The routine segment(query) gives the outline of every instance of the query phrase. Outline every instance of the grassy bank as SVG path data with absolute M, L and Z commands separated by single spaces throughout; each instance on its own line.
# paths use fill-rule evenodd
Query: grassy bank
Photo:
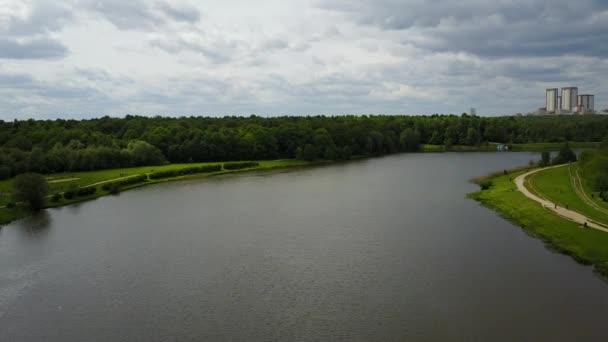
M 520 226 L 530 235 L 542 239 L 550 249 L 572 256 L 578 262 L 588 265 L 593 265 L 596 272 L 608 279 L 608 234 L 592 229 L 583 229 L 577 224 L 557 216 L 517 191 L 513 179 L 524 172 L 520 170 L 505 174 L 501 172 L 479 180 L 491 180 L 492 186 L 488 189 L 472 193 L 468 196 L 495 210 L 502 216 Z
M 492 152 L 497 151 L 497 145 L 495 144 L 484 143 L 476 146 L 460 145 L 454 145 L 450 146 L 426 144 L 421 146 L 421 151 L 424 152 Z M 515 144 L 508 144 L 511 151 L 517 151 L 522 152 L 526 151 L 535 152 L 557 150 L 565 143 L 561 142 L 559 143 L 537 143 Z M 600 143 L 598 142 L 569 142 L 570 148 L 597 148 Z
M 545 198 L 554 203 L 562 207 L 567 207 L 588 217 L 594 221 L 608 226 L 608 208 L 605 202 L 602 202 L 598 193 L 591 192 L 584 186 L 582 186 L 582 178 L 576 176 L 579 166 L 576 162 L 575 164 L 565 165 L 561 167 L 547 169 L 533 174 L 527 178 L 526 187 L 540 197 Z
M 58 196 L 59 200 L 54 202 L 49 197 L 46 208 L 58 207 L 106 196 L 117 191 L 106 188 L 109 183 L 117 183 L 144 175 L 158 174 L 162 172 L 186 170 L 191 168 L 215 165 L 221 165 L 225 163 L 195 163 L 191 164 L 172 164 L 160 166 L 115 169 L 84 172 L 67 173 L 46 175 L 49 185 L 49 195 L 62 193 L 75 186 L 81 187 L 96 187 L 94 194 L 67 199 L 63 196 Z M 267 170 L 312 165 L 312 163 L 296 160 L 279 160 L 275 161 L 260 161 L 258 166 L 232 170 L 228 170 L 223 167 L 218 172 L 199 173 L 166 177 L 155 179 L 150 177 L 145 180 L 119 186 L 119 191 L 124 191 L 148 185 L 179 180 L 201 178 L 220 175 L 258 170 Z M 24 205 L 18 205 L 13 208 L 0 208 L 0 226 L 31 214 Z M 14 179 L 10 179 L 0 182 L 0 207 L 12 201 L 11 193 Z

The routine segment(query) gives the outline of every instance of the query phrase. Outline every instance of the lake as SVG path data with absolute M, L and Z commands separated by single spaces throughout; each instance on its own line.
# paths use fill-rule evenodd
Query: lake
M 545 248 L 541 242 L 465 195 L 478 187 L 468 182 L 474 176 L 526 164 L 539 153 L 486 153 L 405 154 L 320 167 L 247 174 L 156 185 L 77 205 L 46 211 L 34 217 L 15 222 L 0 229 L 0 341 L 452 341 L 539 341 L 608 341 L 608 286 L 587 267 Z

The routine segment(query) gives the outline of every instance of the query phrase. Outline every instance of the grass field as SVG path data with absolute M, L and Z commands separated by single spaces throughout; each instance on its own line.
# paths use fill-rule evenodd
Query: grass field
M 64 192 L 74 185 L 81 187 L 96 185 L 97 189 L 95 194 L 76 198 L 69 200 L 62 198 L 57 202 L 48 201 L 48 207 L 54 207 L 66 205 L 107 195 L 109 191 L 102 189 L 101 184 L 114 180 L 161 171 L 177 170 L 200 166 L 222 164 L 224 163 L 214 163 L 173 164 L 158 166 L 127 168 L 95 171 L 54 174 L 46 175 L 49 185 L 49 195 Z M 216 175 L 256 170 L 263 170 L 302 166 L 311 164 L 305 161 L 293 160 L 278 160 L 274 161 L 260 161 L 258 167 L 233 171 L 223 170 L 218 172 L 197 174 L 152 180 L 121 187 L 121 191 L 156 183 L 186 179 L 207 177 Z M 29 213 L 24 206 L 19 205 L 14 208 L 0 208 L 0 224 L 4 224 L 25 216 Z M 13 185 L 13 179 L 0 182 L 0 207 L 14 201 L 11 194 Z
M 545 241 L 550 248 L 571 256 L 581 263 L 595 265 L 595 271 L 608 278 L 608 234 L 597 230 L 581 228 L 578 224 L 559 217 L 532 200 L 517 191 L 513 179 L 524 171 L 503 175 L 491 177 L 493 184 L 490 189 L 476 192 L 468 196 L 495 210 L 504 217 L 519 225 L 528 233 Z
M 582 214 L 601 224 L 608 225 L 608 208 L 605 203 L 601 201 L 598 194 L 594 194 L 588 191 L 587 187 L 582 187 L 576 181 L 576 173 L 579 167 L 576 163 L 538 172 L 528 177 L 526 187 L 537 195 L 557 204 L 562 207 L 566 207 Z

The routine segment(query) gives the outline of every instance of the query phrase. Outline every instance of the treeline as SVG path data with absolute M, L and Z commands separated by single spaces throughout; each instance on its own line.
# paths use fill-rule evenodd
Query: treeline
M 453 145 L 476 145 L 486 142 L 521 143 L 576 141 L 600 141 L 608 130 L 608 116 L 504 117 L 477 117 L 464 114 L 460 116 L 450 115 L 416 116 L 345 116 L 283 117 L 263 118 L 258 116 L 213 118 L 199 117 L 183 117 L 179 118 L 128 116 L 124 118 L 106 117 L 88 120 L 16 121 L 8 122 L 0 121 L 0 179 L 26 172 L 42 173 L 91 170 L 144 165 L 157 165 L 169 162 L 176 163 L 242 160 L 262 160 L 282 158 L 321 159 L 349 159 L 353 156 L 374 155 L 417 150 L 420 144 Z

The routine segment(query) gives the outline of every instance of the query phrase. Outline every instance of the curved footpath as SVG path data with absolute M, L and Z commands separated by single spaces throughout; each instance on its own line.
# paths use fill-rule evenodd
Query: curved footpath
M 539 197 L 528 190 L 524 184 L 527 177 L 537 172 L 553 168 L 565 166 L 569 164 L 560 165 L 543 168 L 530 171 L 515 178 L 515 183 L 518 190 L 527 197 L 541 204 L 544 208 L 552 211 L 558 215 L 564 218 L 582 225 L 586 222 L 588 227 L 603 231 L 608 233 L 608 228 L 595 222 L 591 219 L 577 212 L 558 206 L 554 203 L 545 199 Z

